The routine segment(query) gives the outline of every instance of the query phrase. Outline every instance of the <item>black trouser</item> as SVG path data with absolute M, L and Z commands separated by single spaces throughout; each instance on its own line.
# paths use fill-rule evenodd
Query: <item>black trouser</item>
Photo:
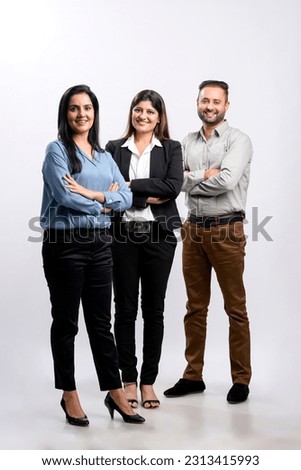
M 120 368 L 122 372 L 122 381 L 127 382 L 136 382 L 138 377 L 135 335 L 135 325 L 138 309 L 139 286 L 141 282 L 141 305 L 143 321 L 143 353 L 140 380 L 142 384 L 153 384 L 157 376 L 162 344 L 164 324 L 163 319 L 165 295 L 176 246 L 176 239 L 173 233 L 161 229 L 157 223 L 153 222 L 149 233 L 136 233 L 128 229 L 127 223 L 114 224 L 114 240 L 112 249 L 114 262 L 113 277 L 115 308 L 115 322 L 114 327 Z
M 116 348 L 111 330 L 112 257 L 111 252 L 111 236 L 104 231 L 85 230 L 77 231 L 50 230 L 45 232 L 42 251 L 45 275 L 49 288 L 52 307 L 51 345 L 54 363 L 55 387 L 62 390 L 71 391 L 76 389 L 74 373 L 74 345 L 75 337 L 78 331 L 78 318 L 80 302 L 82 302 L 84 317 L 92 352 L 101 391 L 121 387 L 120 375 L 118 367 Z

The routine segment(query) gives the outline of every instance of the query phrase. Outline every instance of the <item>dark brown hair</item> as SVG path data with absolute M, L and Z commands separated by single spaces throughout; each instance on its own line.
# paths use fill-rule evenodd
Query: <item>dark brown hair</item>
M 144 101 L 150 101 L 154 109 L 158 112 L 160 121 L 155 128 L 154 133 L 156 137 L 160 140 L 166 140 L 170 139 L 167 115 L 164 101 L 160 94 L 153 90 L 143 90 L 136 94 L 131 103 L 128 117 L 128 121 L 126 130 L 125 134 L 125 138 L 129 138 L 133 134 L 135 133 L 135 129 L 132 124 L 132 110 L 139 102 Z
M 226 101 L 228 101 L 228 95 L 229 87 L 227 83 L 223 81 L 213 80 L 205 80 L 207 81 L 203 81 L 199 86 L 199 94 L 202 89 L 208 86 L 214 87 L 218 87 L 223 89 L 225 93 L 226 97 Z M 199 95 L 198 96 L 199 98 Z

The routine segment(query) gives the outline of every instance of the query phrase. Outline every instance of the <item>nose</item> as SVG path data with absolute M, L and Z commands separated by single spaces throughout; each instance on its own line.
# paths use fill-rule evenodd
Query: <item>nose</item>
M 139 119 L 146 119 L 147 115 L 147 111 L 146 110 L 142 110 L 139 117 L 141 118 Z
M 78 108 L 78 116 L 81 117 L 85 115 L 85 111 L 84 108 L 80 108 L 82 107 Z

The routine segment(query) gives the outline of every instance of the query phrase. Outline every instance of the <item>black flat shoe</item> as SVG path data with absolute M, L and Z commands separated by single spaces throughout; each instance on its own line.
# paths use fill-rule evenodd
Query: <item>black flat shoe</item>
M 234 383 L 227 395 L 227 399 L 228 403 L 232 404 L 236 404 L 241 403 L 247 400 L 249 393 L 249 388 L 247 384 L 235 383 Z
M 186 379 L 181 378 L 173 387 L 169 389 L 164 392 L 164 395 L 169 398 L 178 397 L 184 396 L 189 394 L 200 393 L 204 391 L 206 387 L 204 382 L 203 381 L 203 380 L 198 381 L 194 381 Z
M 109 411 L 110 415 L 113 420 L 114 416 L 114 410 L 116 410 L 122 417 L 124 421 L 128 423 L 139 424 L 144 422 L 145 420 L 143 417 L 138 414 L 133 415 L 129 415 L 123 412 L 115 402 L 112 398 L 109 393 L 108 393 L 105 398 L 104 402 Z
M 80 418 L 71 417 L 68 413 L 66 409 L 66 406 L 64 398 L 62 398 L 60 404 L 64 412 L 65 412 L 66 418 L 69 424 L 77 426 L 85 427 L 89 425 L 89 421 L 86 415 L 84 417 Z

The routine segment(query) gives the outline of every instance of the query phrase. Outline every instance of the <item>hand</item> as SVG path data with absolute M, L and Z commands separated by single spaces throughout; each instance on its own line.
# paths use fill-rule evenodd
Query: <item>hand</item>
M 63 177 L 68 184 L 64 187 L 74 193 L 76 193 L 81 195 L 89 199 L 94 199 L 93 194 L 94 196 L 95 192 L 88 189 L 76 182 L 73 177 L 72 177 L 68 174 Z
M 115 182 L 111 184 L 108 189 L 109 192 L 113 192 L 118 191 L 119 187 L 118 183 L 116 182 Z
M 119 188 L 119 186 L 117 182 L 115 182 L 111 184 L 108 189 L 109 192 L 113 192 L 118 190 Z M 104 207 L 106 208 L 103 208 L 101 212 L 104 213 L 108 213 L 112 211 L 112 208 L 108 207 Z
M 146 203 L 151 204 L 162 204 L 170 200 L 168 199 L 164 199 L 152 197 L 148 197 L 146 201 Z
M 205 179 L 209 179 L 210 177 L 214 176 L 219 173 L 220 173 L 220 169 L 209 169 L 205 171 L 204 176 Z
M 103 193 L 101 192 L 94 191 L 87 188 L 86 188 L 78 183 L 68 174 L 63 177 L 68 184 L 64 187 L 74 193 L 76 193 L 82 195 L 82 196 L 88 198 L 86 199 L 96 200 L 101 203 L 103 203 L 105 199 Z M 117 183 L 113 183 L 113 185 L 115 184 Z

